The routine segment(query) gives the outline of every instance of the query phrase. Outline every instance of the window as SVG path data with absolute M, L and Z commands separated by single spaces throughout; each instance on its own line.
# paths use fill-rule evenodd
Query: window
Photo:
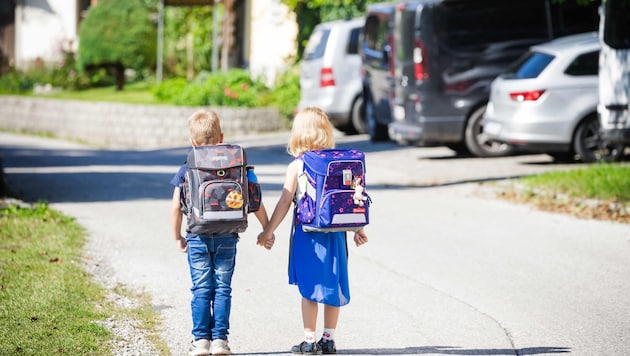
M 575 76 L 579 76 L 598 75 L 599 63 L 598 64 L 599 56 L 599 51 L 595 51 L 584 54 L 578 56 L 573 60 L 565 71 L 565 74 Z
M 347 51 L 348 54 L 358 54 L 358 45 L 361 28 L 353 28 L 350 33 Z
M 605 3 L 605 13 L 603 17 L 604 21 L 603 40 L 609 46 L 616 49 L 630 49 L 630 22 L 627 16 L 630 12 L 630 1 L 626 0 L 607 0 Z
M 330 30 L 317 30 L 312 34 L 304 51 L 304 59 L 309 60 L 321 58 L 324 56 L 326 45 L 330 34 Z
M 521 59 L 518 63 L 515 70 L 511 75 L 506 78 L 519 79 L 525 79 L 536 78 L 551 62 L 555 57 L 551 55 L 543 53 L 537 52 L 530 52 Z

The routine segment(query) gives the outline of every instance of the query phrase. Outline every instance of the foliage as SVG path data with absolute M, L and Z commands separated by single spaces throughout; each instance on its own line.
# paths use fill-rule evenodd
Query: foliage
M 187 6 L 177 7 L 169 6 L 165 8 L 164 29 L 164 71 L 165 77 L 186 77 L 189 63 L 188 53 L 189 49 L 192 50 L 192 67 L 194 73 L 199 73 L 205 70 L 211 70 L 211 63 L 213 44 L 212 40 L 213 8 L 209 6 Z
M 341 19 L 349 19 L 357 17 L 364 16 L 366 10 L 369 5 L 383 0 L 361 0 L 357 1 L 349 0 L 282 0 L 282 2 L 290 8 L 296 15 L 298 26 L 297 44 L 298 48 L 297 61 L 301 59 L 309 37 L 318 23 Z
M 34 85 L 38 81 L 34 77 L 23 74 L 12 68 L 7 74 L 0 76 L 0 94 L 24 94 L 31 91 Z
M 193 81 L 189 83 L 181 78 L 166 80 L 154 87 L 153 93 L 160 101 L 173 103 L 177 105 L 210 106 L 247 107 L 254 107 L 261 106 L 261 102 L 269 95 L 270 91 L 261 80 L 253 80 L 245 69 L 232 69 L 224 73 L 220 72 L 213 74 L 203 72 Z
M 114 71 L 120 90 L 124 84 L 124 70 L 129 68 L 140 72 L 155 65 L 156 55 L 156 29 L 150 18 L 148 10 L 140 0 L 101 0 L 98 5 L 91 7 L 81 25 L 79 32 L 80 41 L 78 51 L 78 68 L 82 70 L 92 67 L 107 68 Z
M 95 321 L 108 317 L 95 304 L 104 300 L 103 290 L 92 284 L 81 268 L 80 254 L 86 233 L 73 220 L 49 208 L 46 204 L 40 203 L 31 209 L 12 206 L 0 209 L 0 287 L 0 355 L 15 354 L 110 354 L 108 341 L 111 337 L 110 331 Z
M 300 95 L 299 74 L 298 67 L 294 65 L 294 67 L 278 76 L 272 93 L 272 103 L 285 117 L 290 118 L 294 115 L 298 103 L 300 99 Z

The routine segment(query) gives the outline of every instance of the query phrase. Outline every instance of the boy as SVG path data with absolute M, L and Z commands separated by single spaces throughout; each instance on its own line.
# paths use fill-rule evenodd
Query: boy
M 239 237 L 237 233 L 225 233 L 205 235 L 192 234 L 189 230 L 184 238 L 181 233 L 183 219 L 180 184 L 184 182 L 187 165 L 183 164 L 171 182 L 174 187 L 171 212 L 172 232 L 180 250 L 187 253 L 192 283 L 192 294 L 191 307 L 193 324 L 192 333 L 194 338 L 190 346 L 189 355 L 227 355 L 231 354 L 227 339 L 229 331 L 229 320 L 231 305 L 231 281 L 235 266 L 236 246 Z M 194 113 L 188 120 L 190 139 L 193 147 L 219 144 L 223 142 L 223 133 L 221 132 L 220 121 L 216 113 L 209 111 L 201 110 Z M 264 206 L 261 202 L 259 210 L 254 213 L 263 228 L 268 224 L 268 216 Z M 258 244 L 268 249 L 272 247 L 275 237 L 264 240 L 258 240 Z M 248 170 L 248 180 L 256 182 L 257 178 L 252 170 Z

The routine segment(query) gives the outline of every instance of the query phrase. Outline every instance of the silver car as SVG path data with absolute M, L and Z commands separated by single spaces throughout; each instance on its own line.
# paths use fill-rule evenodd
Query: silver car
M 623 153 L 623 145 L 605 145 L 600 138 L 597 110 L 598 100 L 598 63 L 600 44 L 596 31 L 559 38 L 544 44 L 534 46 L 506 73 L 498 77 L 492 82 L 489 102 L 483 120 L 484 133 L 491 139 L 507 143 L 521 150 L 547 153 L 556 159 L 564 161 L 577 159 L 586 162 L 618 159 Z
M 340 20 L 322 23 L 316 26 L 308 41 L 300 67 L 300 80 L 301 98 L 298 105 L 298 109 L 308 106 L 316 106 L 325 111 L 336 128 L 348 134 L 365 133 L 366 129 L 362 112 L 362 84 L 360 72 L 361 64 L 361 59 L 358 53 L 358 45 L 359 35 L 364 23 L 364 17 L 348 20 Z

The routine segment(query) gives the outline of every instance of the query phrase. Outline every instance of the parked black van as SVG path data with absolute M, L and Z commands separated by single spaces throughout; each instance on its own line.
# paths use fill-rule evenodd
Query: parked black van
M 365 116 L 371 141 L 392 139 L 403 144 L 426 145 L 445 145 L 461 154 L 471 153 L 477 156 L 498 156 L 510 153 L 512 149 L 509 145 L 489 140 L 484 136 L 481 121 L 489 95 L 490 82 L 504 71 L 532 45 L 569 34 L 596 30 L 599 22 L 598 9 L 599 3 L 592 2 L 587 5 L 578 5 L 576 0 L 566 0 L 561 4 L 548 0 L 418 0 L 379 4 L 378 8 L 393 8 L 385 25 L 373 19 L 372 8 L 368 10 L 361 45 L 364 79 Z M 387 38 L 386 43 L 379 48 L 380 38 Z M 384 94 L 383 86 L 389 91 Z

